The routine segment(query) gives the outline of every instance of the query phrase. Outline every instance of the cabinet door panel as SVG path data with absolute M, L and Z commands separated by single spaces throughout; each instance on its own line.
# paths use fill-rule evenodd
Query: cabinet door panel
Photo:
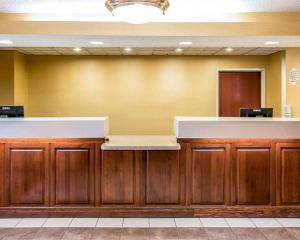
M 146 176 L 146 204 L 180 204 L 180 166 L 179 151 L 147 151 Z
M 271 205 L 271 192 L 272 188 L 270 178 L 271 180 L 271 150 L 270 146 L 262 147 L 264 146 L 251 146 L 243 145 L 241 146 L 236 146 L 233 152 L 234 153 L 233 160 L 233 170 L 232 170 L 234 178 L 233 189 L 232 188 L 234 195 L 233 200 L 233 204 L 242 205 Z
M 101 180 L 102 204 L 134 204 L 135 200 L 134 196 L 135 194 L 135 166 L 134 151 L 103 151 L 101 169 Z
M 53 188 L 53 200 L 52 204 L 57 205 L 92 205 L 94 202 L 94 150 L 92 144 L 72 144 L 62 145 L 56 144 L 53 148 L 52 160 L 54 177 Z
M 44 205 L 48 203 L 48 154 L 48 145 L 13 144 L 9 144 L 6 146 L 5 161 L 5 175 L 6 197 L 6 205 Z
M 215 148 L 211 146 L 210 148 L 200 147 L 192 148 L 191 157 L 191 204 L 224 205 L 226 198 L 226 168 L 227 166 L 226 147 Z
M 0 207 L 3 206 L 4 206 L 4 194 L 5 196 L 4 189 L 4 174 L 5 176 L 4 169 L 4 144 L 1 144 L 0 142 Z
M 300 144 L 296 145 L 287 145 L 279 148 L 277 163 L 278 171 L 278 185 L 280 186 L 278 189 L 279 193 L 278 195 L 280 198 L 278 203 L 284 205 L 291 205 L 300 204 Z

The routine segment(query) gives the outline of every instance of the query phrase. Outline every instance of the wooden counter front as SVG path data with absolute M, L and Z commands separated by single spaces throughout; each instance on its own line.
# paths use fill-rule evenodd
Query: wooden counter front
M 52 216 L 69 217 L 80 216 L 95 217 L 99 216 L 114 217 L 144 217 L 151 216 L 180 217 L 207 216 L 211 217 L 222 216 L 270 216 L 274 217 L 289 216 L 300 216 L 300 140 L 276 139 L 184 139 L 178 140 L 182 150 L 100 150 L 104 139 L 1 139 L 0 144 L 0 216 L 20 217 L 31 216 Z

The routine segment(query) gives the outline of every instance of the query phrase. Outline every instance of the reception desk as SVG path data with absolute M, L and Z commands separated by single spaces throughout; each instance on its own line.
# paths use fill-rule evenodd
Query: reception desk
M 174 136 L 108 136 L 108 118 L 103 118 L 13 119 L 0 120 L 0 216 L 84 216 L 131 217 L 164 216 L 181 217 L 204 216 L 210 217 L 225 216 L 300 216 L 300 119 L 259 119 L 174 117 Z
M 186 169 L 186 204 L 194 207 L 195 215 L 204 216 L 226 216 L 230 215 L 237 216 L 300 216 L 300 119 L 269 118 L 238 118 L 174 117 L 174 132 L 181 146 Z

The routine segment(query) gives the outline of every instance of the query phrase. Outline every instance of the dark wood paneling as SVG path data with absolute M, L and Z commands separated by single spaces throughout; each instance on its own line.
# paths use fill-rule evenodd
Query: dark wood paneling
M 147 151 L 146 176 L 146 204 L 180 204 L 180 166 L 179 151 Z
M 278 188 L 277 186 L 278 195 L 277 203 L 283 205 L 300 205 L 300 144 L 279 144 L 277 151 L 277 177 L 278 181 L 277 182 Z
M 4 178 L 5 180 L 4 175 L 4 144 L 1 144 L 0 142 L 0 207 L 4 206 Z
M 134 151 L 103 151 L 102 157 L 101 172 L 101 180 L 102 204 L 135 204 L 135 158 Z
M 52 205 L 90 205 L 94 205 L 94 144 L 80 144 L 76 143 L 72 144 L 65 143 L 67 144 L 53 144 L 51 150 L 52 182 Z
M 219 72 L 219 116 L 228 117 L 239 117 L 239 108 L 259 108 L 261 105 L 261 72 Z
M 271 181 L 272 173 L 271 175 L 272 156 L 271 145 L 257 144 L 249 143 L 251 144 L 246 144 L 234 145 L 233 149 L 232 162 L 232 203 L 239 205 L 271 205 L 272 188 Z
M 49 170 L 49 159 L 48 144 L 24 144 L 6 144 L 5 149 L 5 199 L 6 205 L 47 205 L 49 201 L 49 187 L 48 182 L 49 176 L 48 172 Z
M 229 146 L 223 145 L 196 144 L 190 147 L 191 164 L 190 169 L 191 173 L 190 176 L 191 180 L 190 191 L 190 204 L 217 205 L 224 205 L 229 202 L 229 197 L 230 195 L 228 186 L 229 184 L 228 177 L 229 179 Z

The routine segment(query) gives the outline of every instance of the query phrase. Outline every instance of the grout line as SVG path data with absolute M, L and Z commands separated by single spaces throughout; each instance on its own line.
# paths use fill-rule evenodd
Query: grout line
M 202 229 L 203 227 L 204 229 L 204 226 L 201 220 L 201 218 L 197 218 L 200 223 Z
M 43 228 L 44 224 L 45 225 L 49 218 L 46 218 L 45 222 L 42 224 L 40 228 Z
M 122 223 L 121 227 L 123 230 L 124 222 L 124 218 L 122 218 Z
M 16 228 L 19 223 L 23 220 L 23 218 L 19 218 L 21 219 L 12 227 L 15 228 Z
M 71 225 L 75 218 L 76 217 L 72 218 L 72 219 L 69 224 L 68 227 L 69 229 Z
M 95 229 L 97 227 L 100 220 L 100 216 L 96 222 Z
M 277 223 L 278 221 L 278 223 L 281 227 L 286 228 L 276 219 L 278 218 L 274 218 Z
M 232 228 L 232 227 L 229 223 L 225 217 L 224 220 L 229 227 L 231 230 Z
M 255 228 L 259 228 L 260 227 L 256 225 L 254 221 L 250 218 L 248 219 L 254 224 Z

